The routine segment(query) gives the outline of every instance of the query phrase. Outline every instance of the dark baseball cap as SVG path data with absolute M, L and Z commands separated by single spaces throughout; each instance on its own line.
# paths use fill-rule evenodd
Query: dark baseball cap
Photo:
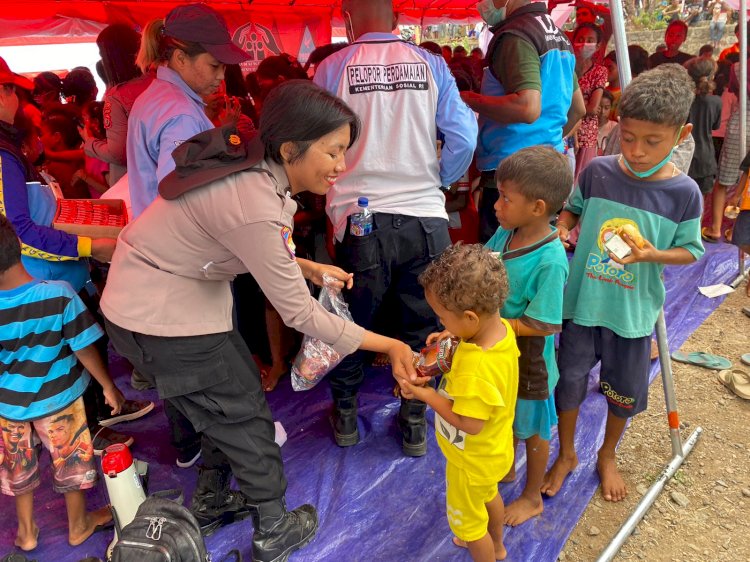
M 32 92 L 34 87 L 33 83 L 28 78 L 12 72 L 4 59 L 0 56 L 0 84 L 12 84 Z
M 254 168 L 264 157 L 265 148 L 257 132 L 248 142 L 242 142 L 234 123 L 199 133 L 183 143 L 171 153 L 176 165 L 175 169 L 160 182 L 158 187 L 160 195 L 167 200 L 175 199 L 185 193 L 237 172 Z
M 232 42 L 225 19 L 219 13 L 204 4 L 189 4 L 175 7 L 166 17 L 164 27 L 164 35 L 184 41 L 198 43 L 220 62 L 226 64 L 237 64 L 250 58 L 248 54 Z

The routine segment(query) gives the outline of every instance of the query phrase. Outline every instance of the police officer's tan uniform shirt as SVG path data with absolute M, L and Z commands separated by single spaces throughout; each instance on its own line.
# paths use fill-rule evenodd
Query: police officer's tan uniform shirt
M 288 180 L 282 167 L 271 161 L 263 161 L 259 166 L 271 173 L 240 172 L 188 192 L 172 201 L 158 197 L 137 220 L 122 231 L 114 254 L 107 284 L 100 304 L 108 321 L 134 332 L 165 337 L 192 336 L 230 331 L 232 327 L 232 297 L 229 283 L 237 274 L 249 271 L 257 281 L 266 296 L 288 326 L 332 345 L 340 354 L 350 354 L 358 348 L 364 336 L 364 329 L 327 312 L 311 296 L 294 257 L 291 233 L 296 204 L 288 195 Z

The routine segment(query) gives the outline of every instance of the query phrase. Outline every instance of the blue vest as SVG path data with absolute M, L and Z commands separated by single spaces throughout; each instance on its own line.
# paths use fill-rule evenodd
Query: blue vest
M 500 124 L 485 117 L 479 118 L 479 139 L 477 149 L 477 164 L 480 171 L 494 170 L 503 159 L 523 148 L 536 145 L 549 145 L 563 152 L 562 130 L 567 121 L 567 115 L 573 95 L 575 74 L 575 59 L 572 47 L 566 36 L 555 24 L 542 3 L 533 3 L 517 10 L 507 19 L 493 29 L 494 35 L 488 49 L 487 62 L 482 83 L 481 94 L 488 96 L 506 96 L 505 88 L 493 71 L 493 61 L 503 36 L 513 34 L 532 44 L 539 54 L 541 65 L 541 113 L 539 118 L 531 124 L 522 123 Z

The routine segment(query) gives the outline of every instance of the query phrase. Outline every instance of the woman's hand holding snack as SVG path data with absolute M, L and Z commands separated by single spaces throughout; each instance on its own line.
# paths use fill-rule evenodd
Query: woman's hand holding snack
M 404 378 L 412 381 L 416 384 L 423 384 L 427 379 L 423 379 L 417 375 L 414 365 L 414 353 L 410 347 L 403 342 L 393 339 L 391 344 L 387 351 L 389 357 L 391 362 L 393 376 L 398 380 Z

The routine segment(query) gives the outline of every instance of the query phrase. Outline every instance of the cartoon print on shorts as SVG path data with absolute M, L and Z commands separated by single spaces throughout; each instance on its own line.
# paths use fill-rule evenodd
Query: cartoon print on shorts
M 50 444 L 55 483 L 57 488 L 63 489 L 81 482 L 93 482 L 96 478 L 96 471 L 92 462 L 94 454 L 94 449 L 88 429 L 82 401 L 76 401 L 70 406 L 57 414 L 45 419 L 44 427 L 37 426 L 37 431 L 44 431 Z
M 0 426 L 2 430 L 2 440 L 0 454 L 0 470 L 5 472 L 3 480 L 8 483 L 11 492 L 20 492 L 25 491 L 31 487 L 35 480 L 38 480 L 37 459 L 32 442 L 32 436 L 31 425 L 27 422 L 18 422 L 0 418 Z

